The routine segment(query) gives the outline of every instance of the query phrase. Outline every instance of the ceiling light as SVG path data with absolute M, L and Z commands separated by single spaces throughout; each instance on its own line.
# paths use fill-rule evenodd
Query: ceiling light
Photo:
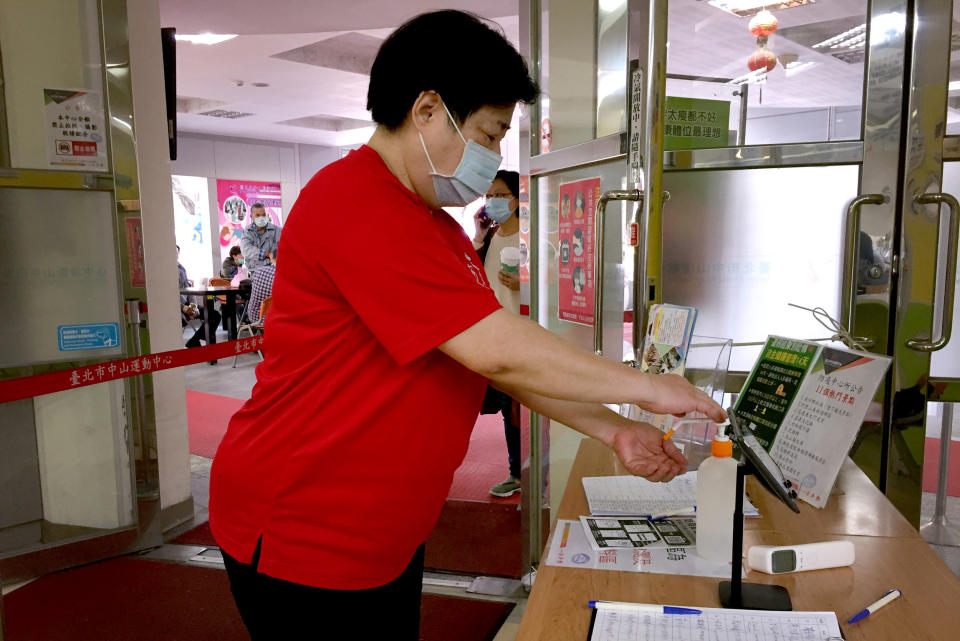
M 708 4 L 722 10 L 740 17 L 749 17 L 755 15 L 764 9 L 772 11 L 782 10 L 808 4 L 813 4 L 817 0 L 721 0 L 708 0 Z
M 750 84 L 754 84 L 765 83 L 767 76 L 767 72 L 765 68 L 761 68 L 733 79 L 728 82 L 731 84 L 739 85 Z
M 792 77 L 817 65 L 817 62 L 809 61 L 801 62 L 800 61 L 788 63 L 785 67 L 785 74 L 787 78 Z
M 960 90 L 960 81 L 951 81 L 948 86 L 948 90 L 951 91 L 955 91 Z
M 176 34 L 176 40 L 181 40 L 190 42 L 194 44 L 198 44 L 213 45 L 237 37 L 237 34 L 222 34 L 204 33 L 202 34 Z
M 866 23 L 860 25 L 813 45 L 812 49 L 829 48 L 833 49 L 840 48 L 845 48 L 853 46 L 862 46 L 866 37 Z
M 254 115 L 252 112 L 242 112 L 233 110 L 219 109 L 214 109 L 209 111 L 199 112 L 199 115 L 209 116 L 213 117 L 229 119 L 234 119 L 248 117 Z
M 615 11 L 625 4 L 625 0 L 599 0 L 599 7 L 603 12 L 607 13 L 611 13 Z

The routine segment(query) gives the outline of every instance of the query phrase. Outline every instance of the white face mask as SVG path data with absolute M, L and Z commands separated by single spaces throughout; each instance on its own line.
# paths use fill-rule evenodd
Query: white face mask
M 463 206 L 483 196 L 489 189 L 502 161 L 501 156 L 471 140 L 466 141 L 444 102 L 444 108 L 465 146 L 460 162 L 452 175 L 438 174 L 427 149 L 421 132 L 420 140 L 432 170 L 431 174 L 438 203 L 442 206 Z
M 266 216 L 258 216 L 254 218 L 254 223 L 258 228 L 262 228 L 266 227 L 269 221 Z

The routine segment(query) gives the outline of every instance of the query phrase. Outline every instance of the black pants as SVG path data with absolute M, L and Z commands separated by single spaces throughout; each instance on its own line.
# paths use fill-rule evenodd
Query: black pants
M 505 438 L 508 452 L 509 475 L 517 479 L 521 479 L 521 436 L 519 410 L 517 402 L 508 395 L 492 387 L 488 386 L 481 413 L 486 414 L 500 413 L 503 417 Z
M 420 546 L 407 567 L 399 577 L 384 586 L 361 590 L 337 590 L 311 587 L 273 578 L 257 572 L 260 550 L 259 543 L 251 564 L 242 564 L 224 552 L 223 556 L 233 595 L 239 611 L 253 641 L 297 639 L 311 640 L 392 641 L 417 641 L 419 637 L 420 607 L 424 558 L 424 545 Z
M 206 341 L 205 325 L 209 325 L 211 334 L 215 334 L 217 328 L 221 319 L 221 314 L 214 309 L 210 318 L 206 318 L 206 310 L 203 308 L 199 308 L 199 318 L 204 321 L 194 333 L 192 337 L 186 343 L 186 347 L 200 347 L 201 340 Z M 185 327 L 187 323 L 182 317 L 182 323 Z

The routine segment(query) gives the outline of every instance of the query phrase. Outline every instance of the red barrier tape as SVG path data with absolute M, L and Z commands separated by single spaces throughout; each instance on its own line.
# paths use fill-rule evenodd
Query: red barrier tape
M 0 403 L 8 402 L 145 374 L 228 357 L 261 349 L 264 339 L 263 335 L 194 348 L 180 349 L 106 362 L 43 374 L 0 381 Z

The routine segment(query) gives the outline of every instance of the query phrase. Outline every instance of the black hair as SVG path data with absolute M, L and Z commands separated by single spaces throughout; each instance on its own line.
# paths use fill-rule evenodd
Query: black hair
M 257 208 L 263 209 L 265 212 L 265 207 L 263 203 L 261 202 L 256 202 L 251 206 L 251 210 Z
M 229 252 L 229 256 L 232 257 L 236 255 L 241 254 L 242 251 L 240 247 L 235 245 L 236 246 L 232 246 Z
M 514 198 L 519 198 L 519 175 L 517 171 L 503 170 L 499 170 L 496 175 L 494 180 L 502 180 L 507 186 Z
M 393 132 L 401 126 L 419 95 L 426 90 L 438 93 L 458 124 L 484 106 L 511 106 L 518 102 L 533 103 L 539 94 L 537 83 L 531 78 L 525 61 L 503 34 L 475 15 L 457 10 L 442 10 L 418 15 L 402 25 L 383 42 L 371 68 L 366 106 L 375 121 Z

